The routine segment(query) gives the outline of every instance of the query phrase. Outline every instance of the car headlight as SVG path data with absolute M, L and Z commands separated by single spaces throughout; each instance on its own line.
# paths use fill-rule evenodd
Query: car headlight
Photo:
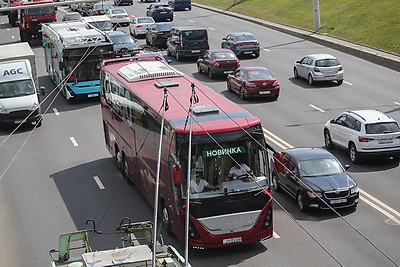
M 318 192 L 307 191 L 307 195 L 311 198 L 320 198 L 322 197 L 322 193 Z
M 355 194 L 359 192 L 359 190 L 358 186 L 356 186 L 350 189 L 351 193 L 351 194 Z
M 39 106 L 40 105 L 36 102 L 34 102 L 31 108 L 32 111 L 36 110 Z

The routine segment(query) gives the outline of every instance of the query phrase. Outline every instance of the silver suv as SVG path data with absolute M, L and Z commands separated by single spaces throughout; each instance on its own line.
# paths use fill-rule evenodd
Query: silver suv
M 344 112 L 337 118 L 329 121 L 325 124 L 324 133 L 325 146 L 330 149 L 337 146 L 348 149 L 350 158 L 353 163 L 358 163 L 362 158 L 369 157 L 392 157 L 398 160 L 400 156 L 400 129 L 398 123 L 393 119 L 381 111 L 375 110 L 357 110 Z

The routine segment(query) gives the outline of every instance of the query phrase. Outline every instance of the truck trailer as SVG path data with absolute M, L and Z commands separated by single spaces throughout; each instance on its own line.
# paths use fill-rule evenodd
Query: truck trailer
M 35 56 L 31 48 L 27 42 L 19 43 L 0 46 L 0 125 L 27 123 L 33 123 L 40 127 L 42 121 L 41 110 L 39 102 L 38 91 L 39 87 L 35 60 Z

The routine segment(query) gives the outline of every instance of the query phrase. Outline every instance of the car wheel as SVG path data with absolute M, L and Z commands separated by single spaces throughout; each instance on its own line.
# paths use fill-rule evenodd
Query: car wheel
M 298 79 L 300 78 L 298 74 L 297 68 L 294 68 L 294 76 L 297 80 Z
M 307 210 L 307 209 L 303 195 L 299 192 L 297 195 L 297 204 L 300 211 L 302 211 L 302 212 Z
M 230 92 L 232 92 L 232 89 L 231 84 L 228 78 L 227 83 L 227 90 Z
M 272 174 L 272 182 L 273 190 L 276 192 L 281 192 L 282 190 L 281 186 L 279 184 L 278 178 L 276 173 L 275 170 Z
M 309 85 L 314 85 L 314 83 L 315 83 L 313 78 L 311 74 L 309 74 L 308 77 L 308 81 Z
M 146 45 L 150 46 L 150 43 L 147 37 L 146 39 Z
M 239 93 L 240 99 L 244 100 L 246 98 L 245 95 L 244 91 L 241 87 L 239 90 Z
M 333 149 L 334 146 L 333 145 L 330 134 L 329 130 L 325 129 L 324 134 L 324 139 L 326 148 L 331 149 Z
M 179 61 L 181 60 L 181 57 L 177 51 L 176 53 L 176 60 Z
M 123 155 L 123 175 L 126 180 L 128 184 L 132 185 L 133 184 L 130 178 L 129 171 L 129 167 L 128 162 L 125 155 Z
M 215 75 L 213 73 L 211 69 L 209 67 L 208 72 L 208 77 L 211 79 L 213 79 Z
M 116 154 L 116 163 L 118 168 L 122 174 L 124 174 L 123 171 L 123 156 L 121 151 L 117 148 L 115 149 L 117 149 Z
M 256 57 L 257 59 L 260 55 L 260 53 L 258 52 L 254 52 L 255 59 Z
M 164 203 L 162 207 L 162 224 L 165 228 L 167 231 L 168 235 L 171 235 L 172 237 L 173 233 L 171 227 L 171 220 L 170 215 L 165 203 Z
M 199 64 L 197 64 L 197 67 L 198 73 L 202 73 L 203 72 Z
M 167 55 L 170 56 L 171 56 L 171 53 L 169 49 L 167 47 Z
M 357 164 L 359 161 L 358 153 L 356 147 L 353 143 L 350 143 L 349 148 L 349 156 L 352 163 Z
M 337 80 L 337 85 L 341 85 L 343 82 L 343 80 Z

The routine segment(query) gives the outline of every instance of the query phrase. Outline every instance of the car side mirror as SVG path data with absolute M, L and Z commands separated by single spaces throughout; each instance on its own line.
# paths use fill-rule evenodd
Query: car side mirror
M 335 119 L 333 119 L 329 121 L 331 122 L 330 123 L 334 124 L 338 124 L 337 123 Z
M 297 60 L 299 61 L 297 61 L 295 62 L 300 64 L 301 62 L 302 61 Z
M 344 169 L 347 171 L 350 167 L 350 165 L 346 164 L 345 166 L 344 164 Z

